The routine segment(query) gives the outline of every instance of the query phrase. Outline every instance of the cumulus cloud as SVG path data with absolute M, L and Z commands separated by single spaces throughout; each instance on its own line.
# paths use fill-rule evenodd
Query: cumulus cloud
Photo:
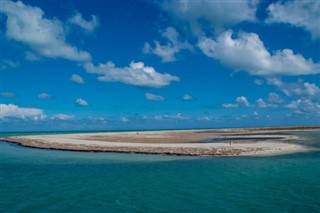
M 256 107 L 264 108 L 268 108 L 270 107 L 275 108 L 280 107 L 292 110 L 293 115 L 302 115 L 307 116 L 320 117 L 320 102 L 319 104 L 320 96 L 320 89 L 315 83 L 306 82 L 302 79 L 299 79 L 295 82 L 285 82 L 280 78 L 266 78 L 266 83 L 269 85 L 275 86 L 278 90 L 284 93 L 290 100 L 285 101 L 281 96 L 274 92 L 270 92 L 268 96 L 268 102 L 266 102 L 261 98 L 256 101 Z
M 289 100 L 284 100 L 281 96 L 274 92 L 270 92 L 268 96 L 268 102 L 266 102 L 261 98 L 256 101 L 256 107 L 263 108 L 276 108 L 280 107 L 292 110 L 292 115 L 296 115 L 313 116 L 320 117 L 320 102 L 319 104 L 320 96 L 320 89 L 315 83 L 306 82 L 299 78 L 296 82 L 285 82 L 280 78 L 266 78 L 266 83 L 269 85 L 275 86 L 277 89 L 285 94 Z M 230 105 L 236 107 L 236 104 Z
M 245 71 L 252 75 L 259 76 L 286 76 L 303 75 L 316 74 L 320 73 L 320 64 L 312 62 L 312 59 L 305 59 L 301 54 L 294 54 L 291 49 L 277 50 L 273 55 L 268 51 L 256 33 L 248 33 L 242 32 L 238 34 L 238 38 L 232 38 L 233 31 L 229 30 L 220 35 L 216 40 L 206 37 L 201 38 L 198 43 L 199 48 L 203 51 L 204 54 L 219 61 L 226 66 L 239 71 Z
M 16 97 L 16 94 L 12 92 L 3 92 L 2 91 L 1 96 L 7 98 L 12 98 Z
M 249 107 L 250 105 L 246 97 L 242 96 L 241 96 L 237 98 L 236 99 L 236 103 L 240 106 Z
M 284 101 L 279 95 L 273 92 L 270 92 L 268 96 L 268 100 L 270 103 L 279 104 L 283 103 Z
M 301 27 L 310 32 L 313 38 L 320 38 L 320 26 L 319 22 L 320 12 L 320 1 L 314 0 L 294 0 L 292 1 L 280 1 L 270 4 L 267 9 L 268 16 L 266 20 L 267 23 L 284 23 L 292 25 L 292 26 Z
M 234 108 L 245 107 L 249 107 L 250 105 L 250 104 L 246 97 L 242 96 L 238 97 L 237 97 L 235 101 L 235 103 L 231 103 L 225 104 L 222 105 L 223 108 Z
M 304 114 L 320 117 L 320 104 L 319 102 L 315 102 L 309 99 L 297 99 L 299 100 L 294 100 L 284 106 L 289 109 L 293 109 L 295 114 Z
M 143 87 L 147 87 L 160 88 L 169 85 L 173 81 L 179 81 L 179 77 L 171 75 L 167 73 L 162 74 L 156 71 L 153 67 L 145 66 L 143 62 L 136 62 L 132 61 L 128 67 L 116 67 L 115 64 L 109 61 L 109 62 L 95 66 L 91 63 L 85 64 L 84 66 L 88 73 L 91 73 L 100 75 L 98 78 L 99 81 L 114 82 L 119 82 L 131 85 Z
M 64 120 L 70 120 L 74 118 L 74 115 L 70 115 L 61 113 L 57 114 L 55 114 L 55 115 L 51 117 L 51 119 Z
M 193 97 L 187 94 L 185 94 L 182 98 L 183 100 L 188 101 L 193 100 Z
M 297 96 L 304 96 L 315 99 L 320 98 L 320 89 L 317 85 L 313 83 L 305 82 L 301 79 L 297 79 L 299 80 L 295 82 L 285 82 L 283 81 L 279 78 L 268 78 L 267 81 L 269 85 L 272 85 L 276 87 L 286 95 L 288 96 L 292 96 L 296 95 Z
M 150 93 L 145 93 L 145 99 L 149 101 L 164 101 L 165 99 L 163 96 L 157 95 Z
M 190 118 L 184 116 L 180 113 L 177 113 L 172 115 L 168 114 L 159 115 L 149 116 L 143 116 L 143 119 L 146 120 L 163 121 L 174 121 L 187 120 Z
M 33 119 L 34 121 L 45 120 L 47 117 L 48 116 L 44 114 L 40 114 L 42 115 L 34 116 Z
M 295 93 L 299 95 L 303 95 L 319 97 L 320 93 L 320 88 L 316 85 L 314 83 L 304 82 L 303 84 L 303 88 L 299 88 L 295 90 Z
M 28 45 L 37 55 L 52 58 L 62 58 L 70 60 L 82 62 L 91 60 L 91 57 L 89 53 L 78 49 L 65 41 L 65 31 L 62 23 L 56 18 L 50 19 L 44 18 L 44 12 L 39 8 L 26 5 L 20 1 L 15 2 L 8 0 L 3 0 L 1 3 L 0 12 L 5 14 L 7 16 L 6 25 L 6 31 L 5 33 L 8 38 Z
M 259 98 L 256 102 L 256 106 L 260 108 L 267 108 L 268 106 L 262 98 Z
M 49 94 L 45 93 L 42 93 L 37 96 L 39 99 L 51 99 L 51 96 Z
M 256 19 L 255 13 L 256 13 L 258 0 L 227 1 L 214 1 L 200 0 L 196 1 L 192 0 L 177 0 L 175 1 L 164 1 L 161 6 L 174 18 L 181 21 L 185 21 L 189 23 L 194 33 L 198 34 L 202 33 L 202 29 L 207 28 L 219 30 L 224 28 L 229 27 L 241 22 L 246 21 L 255 21 Z
M 93 32 L 95 29 L 99 24 L 99 22 L 96 16 L 92 15 L 91 16 L 91 20 L 85 20 L 82 15 L 82 14 L 77 11 L 76 11 L 74 16 L 69 19 L 69 23 L 73 24 L 81 28 L 87 32 Z
M 88 106 L 88 105 L 87 101 L 83 100 L 85 99 L 77 98 L 75 103 L 80 106 Z
M 79 84 L 83 84 L 84 82 L 83 78 L 79 75 L 75 74 L 72 74 L 71 78 L 70 76 L 70 80 L 74 82 Z
M 43 110 L 35 108 L 29 108 L 19 107 L 18 105 L 10 104 L 0 104 L 0 118 L 12 118 L 10 117 L 17 118 L 29 118 L 38 120 L 38 118 L 44 118 L 46 117 L 44 113 L 43 114 Z
M 176 60 L 176 59 L 175 55 L 184 49 L 188 49 L 191 50 L 192 46 L 186 41 L 180 41 L 178 32 L 174 28 L 170 27 L 169 27 L 162 33 L 162 37 L 166 39 L 168 43 L 161 45 L 159 41 L 155 40 L 154 43 L 154 48 L 150 43 L 146 42 L 144 47 L 143 52 L 147 54 L 154 54 L 158 56 L 162 59 L 162 62 L 171 62 Z

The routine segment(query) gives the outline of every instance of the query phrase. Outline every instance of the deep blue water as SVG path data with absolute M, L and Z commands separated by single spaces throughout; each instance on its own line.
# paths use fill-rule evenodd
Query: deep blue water
M 155 155 L 128 154 L 110 153 L 90 153 L 44 150 L 23 147 L 13 144 L 0 142 L 1 188 L 0 195 L 1 207 L 0 212 L 183 212 L 320 212 L 320 151 L 269 157 L 190 157 Z M 318 131 L 311 133 L 297 133 L 310 139 L 299 142 L 318 147 L 320 143 Z

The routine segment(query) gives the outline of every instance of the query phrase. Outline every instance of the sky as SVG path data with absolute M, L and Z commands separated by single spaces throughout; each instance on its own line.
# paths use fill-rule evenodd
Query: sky
M 20 1 L 0 0 L 1 70 L 0 131 L 122 130 L 131 129 L 169 129 L 312 125 L 320 125 L 320 1 L 316 0 L 265 1 L 257 0 L 220 1 L 188 0 L 165 1 L 151 0 L 128 1 L 98 0 L 85 1 L 71 0 L 26 0 Z

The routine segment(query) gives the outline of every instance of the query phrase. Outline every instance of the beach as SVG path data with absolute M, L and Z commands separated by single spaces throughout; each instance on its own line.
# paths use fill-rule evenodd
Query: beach
M 300 138 L 291 133 L 295 131 L 312 130 L 319 130 L 319 127 L 301 128 L 293 127 L 295 128 L 281 128 L 223 129 L 195 130 L 150 131 L 119 132 L 97 133 L 61 134 L 35 135 L 12 137 L 1 138 L 2 141 L 16 143 L 23 146 L 47 149 L 76 151 L 97 152 L 111 152 L 132 153 L 155 154 L 202 156 L 237 156 L 260 155 L 274 155 L 305 151 L 312 149 L 310 148 L 293 142 Z

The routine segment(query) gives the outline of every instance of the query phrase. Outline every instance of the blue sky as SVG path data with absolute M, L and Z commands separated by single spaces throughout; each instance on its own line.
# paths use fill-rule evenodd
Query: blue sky
M 153 129 L 269 126 L 300 125 L 320 125 L 320 1 L 264 1 L 254 0 L 232 1 L 87 1 L 64 0 L 50 1 L 14 1 L 4 0 L 0 2 L 1 64 L 1 110 L 0 119 L 2 131 L 73 130 Z

